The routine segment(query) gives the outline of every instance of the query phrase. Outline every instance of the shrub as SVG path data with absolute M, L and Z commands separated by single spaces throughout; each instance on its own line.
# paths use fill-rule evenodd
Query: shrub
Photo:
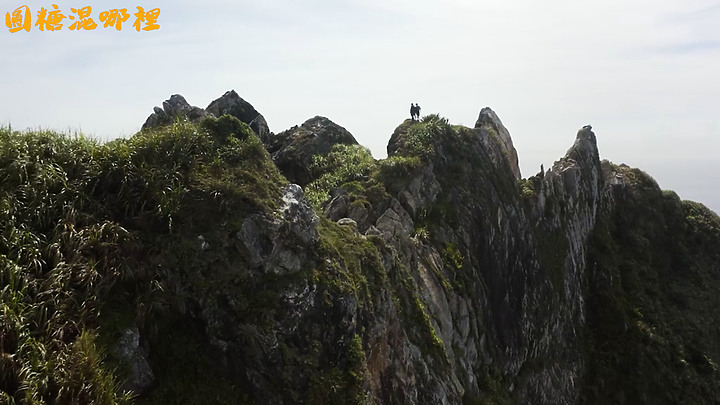
M 314 207 L 318 207 L 329 198 L 329 192 L 334 188 L 347 183 L 365 179 L 375 168 L 376 163 L 368 149 L 359 145 L 335 144 L 328 156 L 315 155 L 310 168 L 315 180 L 308 184 L 305 191 L 306 197 Z

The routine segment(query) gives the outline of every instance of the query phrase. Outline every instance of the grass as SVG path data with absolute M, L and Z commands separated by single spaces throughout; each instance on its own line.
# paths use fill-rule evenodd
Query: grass
M 350 195 L 350 209 L 365 210 L 371 223 L 414 176 L 423 175 L 429 159 L 443 190 L 415 213 L 414 245 L 419 253 L 415 262 L 377 236 L 362 236 L 355 230 L 322 218 L 318 227 L 320 242 L 309 250 L 307 266 L 290 277 L 250 270 L 246 248 L 236 237 L 247 217 L 258 215 L 274 219 L 285 181 L 250 128 L 231 117 L 209 118 L 196 125 L 184 121 L 107 143 L 45 131 L 23 132 L 0 130 L 0 403 L 28 404 L 203 403 L 250 403 L 263 395 L 250 377 L 225 372 L 249 361 L 261 371 L 268 357 L 288 366 L 280 374 L 257 377 L 279 390 L 278 399 L 319 404 L 364 403 L 368 370 L 365 358 L 367 331 L 386 290 L 408 339 L 441 374 L 450 370 L 446 349 L 410 263 L 423 263 L 440 281 L 446 293 L 470 294 L 483 282 L 478 260 L 492 250 L 475 251 L 453 231 L 474 221 L 490 228 L 501 222 L 491 204 L 510 201 L 533 202 L 539 187 L 538 178 L 518 181 L 496 175 L 499 169 L 474 147 L 478 133 L 432 114 L 396 133 L 397 153 L 376 162 L 367 149 L 356 145 L 338 145 L 326 156 L 315 156 L 306 195 L 319 210 L 337 186 Z M 608 217 L 601 216 L 588 246 L 587 329 L 583 331 L 588 364 L 582 399 L 589 403 L 654 403 L 701 402 L 720 390 L 717 377 L 720 346 L 711 339 L 719 319 L 713 305 L 718 295 L 720 218 L 701 204 L 680 201 L 674 193 L 661 192 L 652 178 L 637 170 L 616 166 L 629 185 L 616 198 L 616 210 Z M 134 400 L 119 388 L 129 368 L 112 354 L 119 332 L 136 325 L 153 349 L 149 361 L 155 373 L 157 389 Z M 258 342 L 277 331 L 278 322 L 289 317 L 281 294 L 302 283 L 311 287 L 315 313 L 297 325 L 298 331 L 271 348 Z M 539 262 L 556 291 L 562 291 L 568 242 L 563 228 L 539 238 Z M 478 371 L 480 394 L 464 397 L 466 403 L 510 402 L 511 395 L 503 390 L 513 382 L 494 366 L 486 365 Z M 227 353 L 220 350 L 223 340 L 236 344 Z M 468 183 L 481 190 L 471 194 Z
M 720 389 L 716 364 L 720 356 L 720 347 L 714 338 L 718 319 L 715 302 L 720 291 L 717 287 L 719 255 L 716 248 L 720 243 L 720 218 L 701 204 L 680 200 L 675 193 L 661 191 L 653 179 L 641 171 L 624 166 L 614 166 L 612 170 L 624 176 L 627 186 L 615 192 L 615 209 L 612 216 L 600 218 L 589 244 L 588 261 L 589 278 L 587 296 L 588 305 L 586 346 L 588 353 L 588 372 L 583 400 L 588 403 L 613 403 L 622 402 L 667 404 L 674 403 L 705 403 Z
M 121 139 L 103 144 L 81 136 L 69 136 L 48 131 L 20 132 L 0 128 L 0 276 L 0 342 L 3 367 L 0 383 L 3 401 L 20 404 L 51 403 L 124 403 L 129 399 L 119 391 L 119 384 L 95 339 L 104 306 L 100 304 L 113 294 L 127 291 L 138 300 L 131 307 L 151 309 L 133 314 L 140 318 L 152 316 L 152 308 L 162 308 L 168 305 L 156 305 L 158 294 L 142 295 L 145 285 L 158 285 L 161 291 L 170 291 L 160 262 L 153 265 L 153 248 L 176 235 L 197 236 L 197 231 L 209 231 L 207 216 L 225 217 L 229 227 L 238 227 L 243 217 L 255 212 L 273 212 L 284 180 L 269 160 L 263 146 L 247 126 L 230 117 L 207 119 L 198 125 L 178 121 L 171 126 L 139 133 L 130 139 Z
M 329 192 L 334 188 L 350 183 L 354 183 L 365 178 L 374 170 L 376 164 L 368 148 L 358 145 L 335 144 L 328 156 L 315 155 L 310 169 L 314 179 L 306 188 L 306 197 L 314 207 L 319 208 L 330 196 Z

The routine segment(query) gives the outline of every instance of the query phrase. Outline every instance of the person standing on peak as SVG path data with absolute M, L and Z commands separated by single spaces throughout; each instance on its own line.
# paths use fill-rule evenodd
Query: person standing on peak
M 411 103 L 410 114 L 411 112 L 411 119 L 415 121 L 415 120 L 419 120 L 419 106 L 416 104 Z

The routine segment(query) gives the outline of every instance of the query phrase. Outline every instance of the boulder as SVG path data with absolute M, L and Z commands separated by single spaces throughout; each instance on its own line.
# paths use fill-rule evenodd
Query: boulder
M 356 145 L 357 141 L 349 131 L 324 117 L 317 116 L 308 120 L 300 126 L 296 126 L 275 135 L 271 135 L 265 144 L 266 148 L 270 153 L 276 165 L 290 182 L 298 184 L 303 187 L 313 180 L 311 176 L 310 166 L 314 155 L 327 155 L 335 144 Z

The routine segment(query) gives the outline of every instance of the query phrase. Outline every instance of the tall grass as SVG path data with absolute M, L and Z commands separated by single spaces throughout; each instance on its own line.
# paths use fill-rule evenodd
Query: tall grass
M 317 208 L 330 197 L 329 191 L 333 188 L 348 182 L 361 180 L 367 177 L 375 167 L 376 163 L 368 148 L 358 145 L 335 144 L 327 156 L 315 155 L 310 168 L 316 178 L 306 188 L 306 196 L 313 206 Z
M 190 221 L 187 214 L 214 200 L 224 209 L 270 210 L 278 196 L 276 184 L 283 180 L 269 162 L 261 144 L 247 126 L 229 116 L 196 125 L 184 122 L 104 144 L 78 135 L 70 136 L 47 131 L 20 132 L 0 127 L 0 403 L 31 404 L 111 404 L 128 402 L 130 398 L 119 391 L 119 382 L 105 364 L 96 343 L 96 332 L 102 304 L 118 282 L 137 286 L 131 306 L 142 308 L 153 307 L 144 286 L 160 283 L 157 269 L 149 264 L 148 255 L 152 248 L 145 245 L 158 235 L 166 235 L 176 231 L 178 223 Z

